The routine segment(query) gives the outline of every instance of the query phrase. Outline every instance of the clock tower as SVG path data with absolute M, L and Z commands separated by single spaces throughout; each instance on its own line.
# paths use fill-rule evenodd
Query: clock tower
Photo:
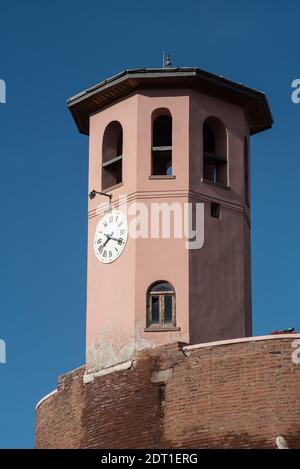
M 195 68 L 169 68 L 127 70 L 70 98 L 68 105 L 80 132 L 89 136 L 88 266 L 87 285 L 87 333 L 86 382 L 114 367 L 128 367 L 136 351 L 174 342 L 193 344 L 251 336 L 250 187 L 250 136 L 271 127 L 272 118 L 266 97 L 263 93 Z M 182 228 L 184 221 L 194 230 L 192 237 Z

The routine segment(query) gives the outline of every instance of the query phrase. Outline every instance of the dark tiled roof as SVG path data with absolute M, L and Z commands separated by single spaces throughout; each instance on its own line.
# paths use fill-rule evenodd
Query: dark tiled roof
M 80 132 L 89 135 L 89 116 L 115 101 L 135 91 L 148 88 L 190 88 L 226 101 L 242 106 L 245 110 L 249 123 L 251 135 L 272 127 L 273 120 L 267 99 L 264 93 L 199 69 L 200 68 L 179 67 L 181 68 L 151 68 L 126 70 L 72 97 L 68 101 L 69 108 Z

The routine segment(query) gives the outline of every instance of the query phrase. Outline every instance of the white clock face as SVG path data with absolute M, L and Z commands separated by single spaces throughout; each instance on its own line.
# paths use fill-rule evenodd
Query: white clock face
M 117 210 L 112 210 L 105 215 L 98 223 L 96 229 L 94 239 L 94 248 L 95 254 L 99 261 L 107 264 L 113 262 L 120 256 L 124 249 L 127 242 L 128 234 L 128 226 L 126 218 L 124 214 Z

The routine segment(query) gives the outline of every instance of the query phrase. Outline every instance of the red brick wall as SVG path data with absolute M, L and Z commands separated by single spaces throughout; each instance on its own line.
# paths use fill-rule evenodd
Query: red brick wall
M 182 448 L 227 448 L 232 447 L 271 448 L 275 446 L 275 438 L 280 435 L 284 436 L 291 447 L 300 447 L 300 365 L 293 364 L 291 359 L 293 338 L 277 338 L 271 340 L 253 341 L 199 348 L 184 352 L 174 345 L 160 347 L 150 351 L 144 351 L 138 355 L 135 368 L 125 371 L 116 372 L 97 378 L 91 383 L 84 385 L 82 380 L 84 368 L 68 373 L 59 379 L 58 392 L 40 404 L 37 410 L 36 448 L 161 448 L 165 447 Z M 151 382 L 152 372 L 171 368 L 172 375 L 166 384 Z

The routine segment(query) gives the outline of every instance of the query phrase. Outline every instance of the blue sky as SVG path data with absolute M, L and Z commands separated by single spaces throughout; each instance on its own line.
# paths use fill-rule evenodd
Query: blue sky
M 162 50 L 171 53 L 174 66 L 196 66 L 267 92 L 275 120 L 273 130 L 252 137 L 252 245 L 254 334 L 261 335 L 278 328 L 296 327 L 300 331 L 299 306 L 299 222 L 298 217 L 300 160 L 299 147 L 300 105 L 293 104 L 290 97 L 292 80 L 300 77 L 298 44 L 299 40 L 300 4 L 293 0 L 289 2 L 231 0 L 227 1 L 126 1 L 105 2 L 98 0 L 54 0 L 0 1 L 0 77 L 7 83 L 7 104 L 0 106 L 0 156 L 1 259 L 0 336 L 7 343 L 7 365 L 0 365 L 0 448 L 25 448 L 34 446 L 34 406 L 41 397 L 57 386 L 57 376 L 84 363 L 85 331 L 87 202 L 87 138 L 79 134 L 66 107 L 66 98 L 126 68 L 153 67 L 161 66 Z

